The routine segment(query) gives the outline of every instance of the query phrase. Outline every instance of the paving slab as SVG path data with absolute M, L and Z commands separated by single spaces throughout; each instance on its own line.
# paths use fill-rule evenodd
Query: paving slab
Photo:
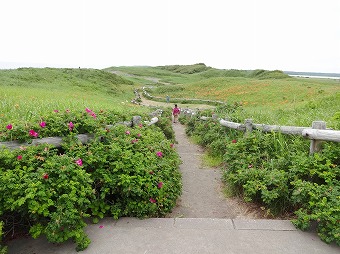
M 293 224 L 288 220 L 270 220 L 258 219 L 254 220 L 246 219 L 235 219 L 233 220 L 235 228 L 235 229 L 240 230 L 266 230 L 277 231 L 275 230 L 282 231 L 291 231 L 291 230 L 295 231 L 297 230 Z
M 231 219 L 225 219 L 205 218 L 175 218 L 175 222 L 174 227 L 181 229 L 188 229 L 209 230 L 233 230 L 234 228 L 233 223 Z
M 9 243 L 9 254 L 87 254 L 126 254 L 147 254 L 183 254 L 204 253 L 248 254 L 340 254 L 340 247 L 335 245 L 329 245 L 321 241 L 315 233 L 296 230 L 288 230 L 284 227 L 280 230 L 276 228 L 262 227 L 268 223 L 264 221 L 251 226 L 249 230 L 242 226 L 242 222 L 238 220 L 234 225 L 239 225 L 241 229 L 230 227 L 229 220 L 202 218 L 184 218 L 176 219 L 170 218 L 141 220 L 133 218 L 123 218 L 116 221 L 108 219 L 101 220 L 98 224 L 91 224 L 87 226 L 86 231 L 92 241 L 89 247 L 81 252 L 75 252 L 75 244 L 70 241 L 62 244 L 56 244 L 48 243 L 44 237 L 35 240 L 31 238 L 18 239 Z M 255 225 L 257 225 L 266 229 L 256 229 Z M 244 225 L 250 224 L 245 220 Z M 277 222 L 271 222 L 273 226 Z

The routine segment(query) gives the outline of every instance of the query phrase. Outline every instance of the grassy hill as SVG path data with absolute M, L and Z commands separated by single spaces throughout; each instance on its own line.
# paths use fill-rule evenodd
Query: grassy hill
M 118 70 L 126 74 L 132 75 L 136 83 L 140 85 L 152 85 L 154 88 L 150 91 L 152 95 L 165 98 L 166 94 L 173 98 L 185 98 L 208 99 L 222 101 L 232 104 L 242 105 L 242 110 L 239 111 L 238 119 L 252 118 L 257 122 L 262 123 L 299 125 L 301 126 L 310 125 L 313 120 L 322 120 L 326 121 L 332 125 L 334 121 L 334 115 L 340 110 L 340 83 L 334 80 L 306 79 L 291 77 L 279 70 L 272 71 L 260 70 L 224 70 L 208 67 L 203 64 L 179 66 L 179 65 L 170 66 L 148 67 L 112 67 L 107 70 L 111 71 Z M 156 81 L 151 81 L 150 77 L 156 77 Z
M 253 118 L 254 122 L 303 126 L 310 125 L 313 120 L 325 120 L 330 126 L 334 126 L 335 119 L 340 107 L 340 85 L 338 81 L 329 80 L 293 78 L 280 71 L 252 70 L 224 70 L 212 68 L 203 64 L 181 65 L 150 67 L 141 66 L 125 67 L 111 67 L 104 70 L 82 69 L 21 68 L 16 70 L 0 70 L 0 95 L 1 101 L 0 110 L 1 122 L 7 118 L 28 119 L 46 111 L 52 111 L 56 109 L 65 110 L 69 108 L 81 109 L 88 107 L 95 110 L 106 109 L 114 109 L 120 111 L 146 111 L 146 109 L 132 105 L 128 103 L 133 97 L 133 90 L 138 87 L 152 85 L 151 94 L 165 99 L 166 94 L 173 98 L 191 98 L 223 101 L 230 104 L 242 105 L 235 117 L 241 121 L 247 118 Z
M 128 112 L 126 111 L 137 110 L 131 104 L 126 102 L 131 100 L 134 96 L 133 91 L 135 87 L 135 83 L 116 75 L 102 70 L 86 69 L 58 69 L 46 68 L 42 69 L 36 68 L 21 68 L 14 70 L 0 70 L 0 96 L 1 100 L 0 109 L 0 121 L 5 121 L 9 118 L 22 119 L 27 120 L 38 115 L 55 110 L 78 109 L 82 110 L 87 107 L 98 111 L 101 109 L 121 111 Z M 145 109 L 137 109 L 142 111 Z

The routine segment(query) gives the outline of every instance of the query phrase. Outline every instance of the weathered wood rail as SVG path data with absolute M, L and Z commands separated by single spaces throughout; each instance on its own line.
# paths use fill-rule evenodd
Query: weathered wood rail
M 45 137 L 47 138 L 42 138 L 34 139 L 30 142 L 29 143 L 14 141 L 0 142 L 0 148 L 5 147 L 12 150 L 27 146 L 33 146 L 43 144 L 49 144 L 54 146 L 58 148 L 62 146 L 63 138 L 61 137 Z M 120 122 L 114 125 L 106 125 L 105 128 L 109 129 L 117 125 L 125 125 L 130 127 L 133 126 L 137 126 L 139 125 L 141 121 L 141 117 L 139 116 L 134 116 L 131 121 Z M 82 144 L 86 144 L 93 140 L 94 136 L 93 134 L 80 134 L 76 136 L 78 139 Z M 145 125 L 149 126 L 154 124 L 158 122 L 159 118 L 155 116 L 151 118 L 151 120 Z
M 221 125 L 229 128 L 234 129 L 248 133 L 254 130 L 260 130 L 264 132 L 279 132 L 285 134 L 298 135 L 302 136 L 311 140 L 310 150 L 310 154 L 320 151 L 320 145 L 322 141 L 340 142 L 340 130 L 334 130 L 326 129 L 326 123 L 323 121 L 314 121 L 311 127 L 282 126 L 276 125 L 257 124 L 252 122 L 252 119 L 246 119 L 244 124 L 238 123 L 233 122 L 221 119 L 219 121 Z M 217 119 L 217 116 L 209 117 L 205 117 L 203 116 L 199 119 L 204 120 L 213 119 Z
M 221 105 L 225 104 L 225 102 L 219 101 L 209 100 L 201 99 L 197 99 L 191 98 L 193 99 L 187 98 L 171 98 L 171 102 L 174 103 L 182 102 L 182 103 L 186 101 L 187 102 L 198 103 L 212 105 Z M 143 87 L 142 89 L 142 93 L 145 98 L 152 100 L 162 101 L 166 101 L 166 98 L 153 96 L 146 91 L 146 87 Z

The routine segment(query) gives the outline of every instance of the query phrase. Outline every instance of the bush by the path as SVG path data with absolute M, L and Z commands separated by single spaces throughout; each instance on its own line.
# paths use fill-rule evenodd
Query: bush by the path
M 29 230 L 33 238 L 44 234 L 49 241 L 60 243 L 72 238 L 76 243 L 78 250 L 85 249 L 91 241 L 83 231 L 86 224 L 84 219 L 91 216 L 94 222 L 107 215 L 116 218 L 123 216 L 136 216 L 141 218 L 155 216 L 164 216 L 175 206 L 176 200 L 181 192 L 181 178 L 178 168 L 180 161 L 171 141 L 166 138 L 162 130 L 156 125 L 128 127 L 124 125 L 116 125 L 110 128 L 104 128 L 105 122 L 110 116 L 100 117 L 87 109 L 85 114 L 77 112 L 70 117 L 70 111 L 62 115 L 54 115 L 51 119 L 46 117 L 40 127 L 39 137 L 58 132 L 64 136 L 64 142 L 61 149 L 57 149 L 49 145 L 30 146 L 10 151 L 4 148 L 0 149 L 0 230 L 4 236 L 9 230 L 23 230 L 16 223 L 12 224 L 13 219 L 22 221 Z M 34 137 L 30 136 L 30 132 L 21 131 L 18 126 L 3 126 L 5 137 L 10 137 L 14 140 L 18 139 L 15 134 L 22 135 L 24 141 Z M 76 140 L 75 134 L 89 131 L 93 132 L 96 136 L 91 142 L 85 145 Z M 29 123 L 30 127 L 34 125 L 40 123 Z
M 233 189 L 237 193 L 243 194 L 245 200 L 259 203 L 266 208 L 267 213 L 275 216 L 287 213 L 295 212 L 297 218 L 292 222 L 301 229 L 308 229 L 313 223 L 317 224 L 318 234 L 325 242 L 335 242 L 340 246 L 340 191 L 339 187 L 340 179 L 340 144 L 333 142 L 324 142 L 322 152 L 309 156 L 309 149 L 310 141 L 305 140 L 301 137 L 274 133 L 263 133 L 255 131 L 245 136 L 243 132 L 229 129 L 212 120 L 208 121 L 201 121 L 198 116 L 189 120 L 187 131 L 188 135 L 194 135 L 201 145 L 204 145 L 213 156 L 223 156 L 223 177 Z M 211 113 L 205 111 L 205 115 Z

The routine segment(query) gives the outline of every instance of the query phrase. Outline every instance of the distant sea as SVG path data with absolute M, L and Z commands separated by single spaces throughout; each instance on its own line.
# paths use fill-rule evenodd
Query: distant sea
M 288 74 L 290 76 L 295 77 L 312 78 L 317 78 L 334 79 L 339 79 L 340 81 L 340 74 L 338 73 L 323 73 L 305 72 L 297 72 L 285 71 L 284 73 Z

